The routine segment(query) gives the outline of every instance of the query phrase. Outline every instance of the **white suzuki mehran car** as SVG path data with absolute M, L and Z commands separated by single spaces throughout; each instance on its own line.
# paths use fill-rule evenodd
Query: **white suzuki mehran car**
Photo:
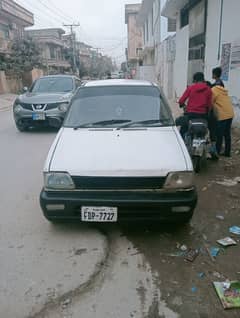
M 194 173 L 190 157 L 182 139 L 176 127 L 166 100 L 157 86 L 149 82 L 129 80 L 107 80 L 89 82 L 79 89 L 71 103 L 63 125 L 58 134 L 49 152 L 44 169 L 44 186 L 40 196 L 40 202 L 44 215 L 49 221 L 70 220 L 78 220 L 84 222 L 109 222 L 142 220 L 187 222 L 191 218 L 197 202 L 197 195 L 193 180 Z

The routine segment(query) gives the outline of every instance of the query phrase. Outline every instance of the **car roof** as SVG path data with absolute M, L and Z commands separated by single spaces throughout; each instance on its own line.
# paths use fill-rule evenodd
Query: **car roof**
M 48 75 L 40 77 L 41 78 L 54 78 L 58 77 L 67 78 L 79 78 L 77 76 L 73 75 L 58 74 L 54 75 Z
M 108 80 L 103 80 L 91 81 L 87 82 L 84 86 L 87 87 L 91 87 L 108 86 L 147 86 L 157 86 L 151 82 L 147 81 L 136 80 L 118 79 L 106 79 Z

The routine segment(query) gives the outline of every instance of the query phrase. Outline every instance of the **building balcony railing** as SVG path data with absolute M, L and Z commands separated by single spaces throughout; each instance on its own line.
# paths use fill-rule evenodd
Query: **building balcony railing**
M 37 40 L 37 42 L 45 44 L 55 44 L 53 45 L 64 47 L 64 42 L 60 39 L 50 36 L 46 36 L 36 37 L 34 36 L 33 38 Z
M 46 60 L 42 62 L 46 65 L 44 66 L 53 67 L 57 67 L 70 68 L 71 66 L 69 62 L 65 60 L 53 59 L 44 59 Z
M 24 26 L 32 26 L 34 23 L 34 17 L 32 13 L 16 3 L 12 0 L 0 0 L 0 13 L 7 15 L 17 19 L 18 20 L 20 20 Z

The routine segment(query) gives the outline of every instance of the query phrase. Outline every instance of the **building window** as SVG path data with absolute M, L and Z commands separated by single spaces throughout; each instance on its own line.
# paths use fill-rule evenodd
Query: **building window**
M 181 28 L 182 28 L 189 24 L 189 8 L 184 8 L 181 10 L 180 17 L 180 24 Z
M 55 59 L 56 58 L 55 51 L 53 46 L 50 46 L 50 57 L 51 59 Z
M 136 51 L 136 56 L 139 56 L 137 57 L 141 56 L 142 52 L 143 49 L 141 48 L 137 48 Z
M 8 26 L 4 25 L 5 24 L 0 24 L 0 37 L 3 37 L 1 36 L 2 34 L 4 39 L 9 39 L 10 37 L 10 32 Z
M 205 54 L 205 50 L 203 46 L 202 47 L 194 48 L 189 50 L 189 58 L 190 62 L 192 60 L 204 60 Z

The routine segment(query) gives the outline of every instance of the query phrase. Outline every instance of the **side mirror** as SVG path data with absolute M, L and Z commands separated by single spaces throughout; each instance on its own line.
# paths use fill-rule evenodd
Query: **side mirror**
M 26 87 L 23 87 L 23 91 L 25 94 L 28 90 L 28 87 L 24 86 Z

